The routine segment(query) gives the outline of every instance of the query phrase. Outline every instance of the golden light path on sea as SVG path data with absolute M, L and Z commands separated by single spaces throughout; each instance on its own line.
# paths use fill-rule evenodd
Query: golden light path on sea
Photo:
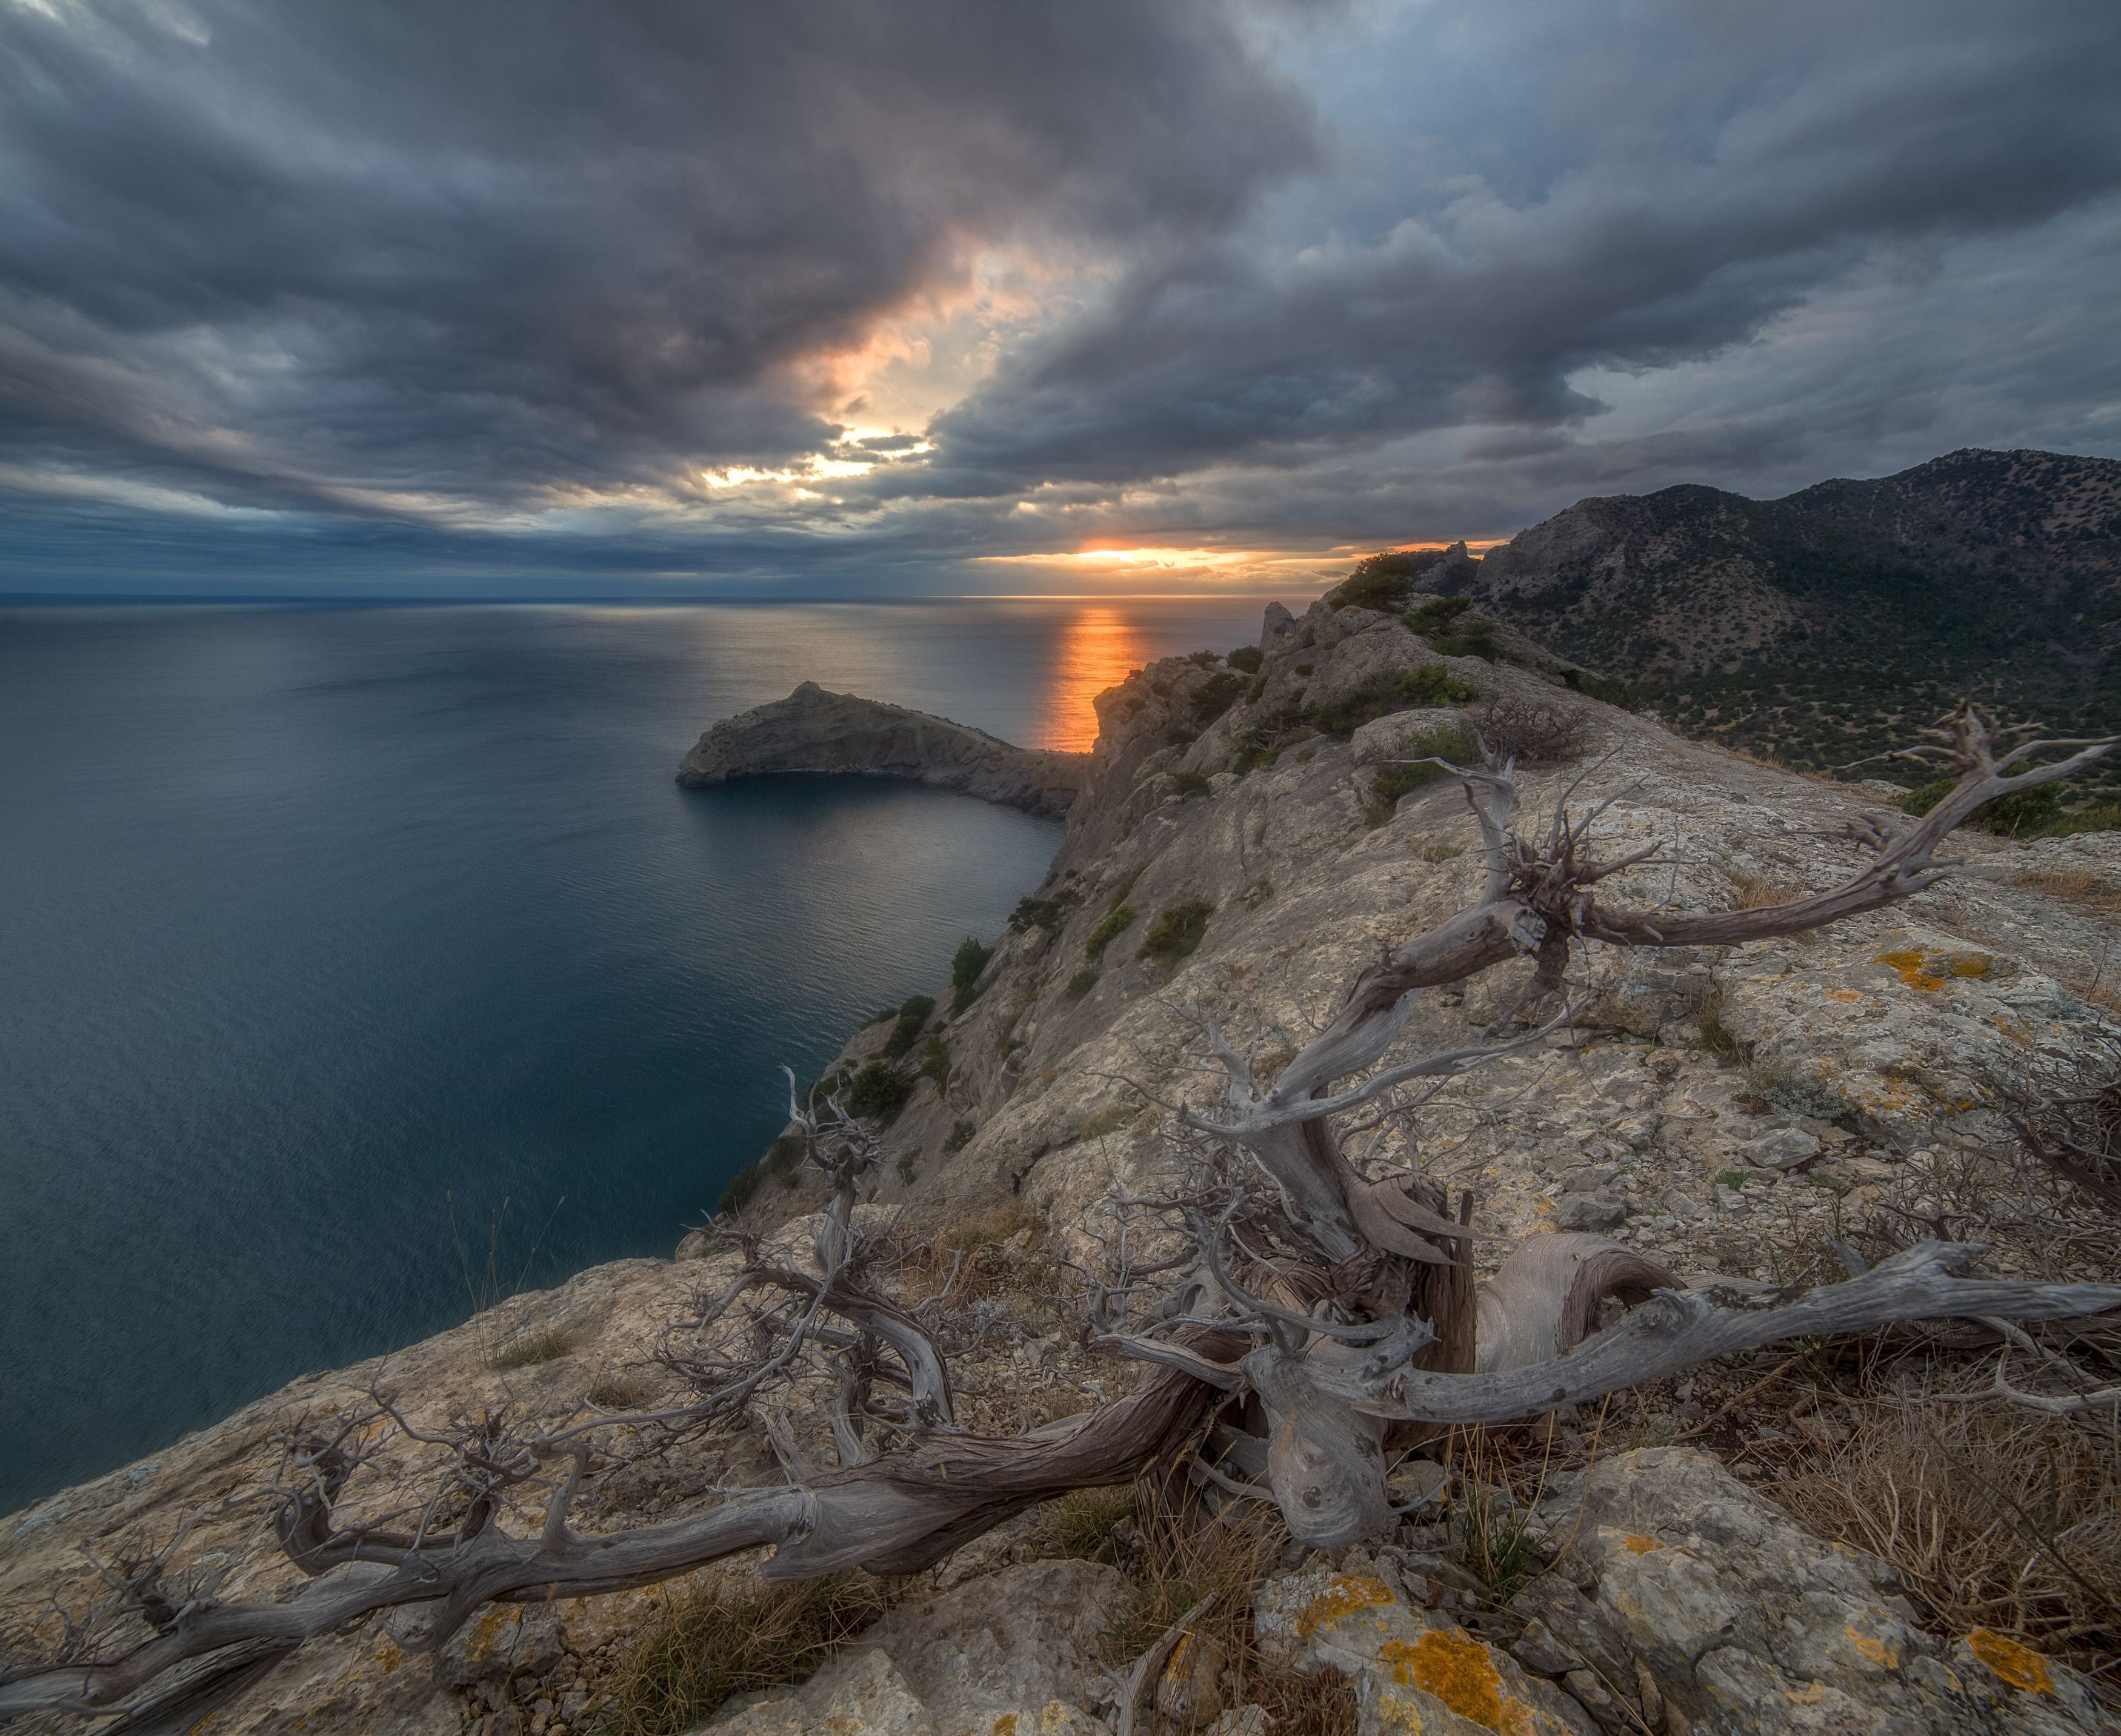
M 1097 694 L 1121 682 L 1130 672 L 1149 662 L 1146 640 L 1120 609 L 1090 604 L 1079 611 L 1069 624 L 1060 649 L 1056 681 L 1036 738 L 1042 746 L 1070 751 L 1086 751 L 1094 745 L 1099 728 L 1093 701 Z

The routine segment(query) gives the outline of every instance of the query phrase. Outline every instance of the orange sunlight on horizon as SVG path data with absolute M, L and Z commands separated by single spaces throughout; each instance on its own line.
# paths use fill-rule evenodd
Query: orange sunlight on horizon
M 1094 746 L 1099 727 L 1093 701 L 1097 694 L 1123 681 L 1130 672 L 1149 662 L 1145 640 L 1118 609 L 1093 606 L 1080 610 L 1070 623 L 1060 648 L 1055 686 L 1038 730 L 1038 746 L 1082 752 Z

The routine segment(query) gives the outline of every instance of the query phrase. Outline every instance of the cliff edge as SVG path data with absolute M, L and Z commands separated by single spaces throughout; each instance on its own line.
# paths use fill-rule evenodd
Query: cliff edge
M 748 776 L 779 773 L 846 774 L 903 777 L 1048 817 L 1064 816 L 1088 775 L 1088 754 L 1022 748 L 977 729 L 910 709 L 828 691 L 806 681 L 786 697 L 717 723 L 703 734 L 680 765 L 676 780 L 687 788 L 706 787 Z

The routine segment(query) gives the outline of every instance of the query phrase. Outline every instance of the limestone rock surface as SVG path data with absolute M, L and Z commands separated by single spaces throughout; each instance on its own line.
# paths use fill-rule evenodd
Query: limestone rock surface
M 1597 1581 L 1596 1603 L 1619 1618 L 1666 1698 L 1704 1736 L 1796 1736 L 1815 1732 L 1860 1736 L 2086 1736 L 2105 1728 L 2081 1678 L 2066 1668 L 1984 1630 L 1950 1645 L 1921 1628 L 1891 1567 L 1864 1552 L 1823 1542 L 1709 1456 L 1680 1447 L 1638 1450 L 1551 1482 L 1543 1510 Z
M 688 788 L 707 787 L 740 778 L 776 772 L 898 776 L 1049 817 L 1064 815 L 1086 779 L 1088 755 L 1018 747 L 980 730 L 910 709 L 824 689 L 806 681 L 786 697 L 717 723 L 705 733 L 680 764 L 677 781 Z
M 709 1725 L 715 1736 L 771 1736 L 829 1729 L 847 1736 L 1102 1736 L 1107 1726 L 1085 1708 L 1109 1698 L 1111 1689 L 1098 1667 L 1094 1651 L 1112 1613 L 1125 1600 L 1126 1581 L 1115 1568 L 1084 1561 L 1047 1559 L 1015 1565 L 937 1594 L 915 1597 L 899 1605 L 800 1687 L 768 1695 Z

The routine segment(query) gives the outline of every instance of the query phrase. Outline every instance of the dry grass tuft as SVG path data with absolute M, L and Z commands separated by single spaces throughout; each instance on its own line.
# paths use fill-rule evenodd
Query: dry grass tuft
M 593 1729 L 596 1736 L 677 1736 L 702 1724 L 733 1695 L 800 1682 L 883 1613 L 888 1603 L 876 1582 L 852 1575 L 841 1575 L 769 1589 L 713 1580 L 677 1598 L 636 1637 L 603 1685 L 608 1701 Z
M 1731 874 L 1730 879 L 1737 909 L 1747 910 L 1779 907 L 1794 902 L 1802 894 L 1796 889 L 1774 880 L 1740 870 Z
M 2091 868 L 2055 866 L 2024 871 L 2012 877 L 2016 886 L 2111 917 L 2121 915 L 2121 889 L 2105 876 Z
M 572 1348 L 572 1335 L 562 1327 L 553 1326 L 519 1333 L 501 1345 L 488 1358 L 488 1366 L 496 1371 L 548 1362 L 564 1356 Z
M 947 1303 L 953 1307 L 1005 1296 L 1040 1296 L 1040 1282 L 1054 1275 L 1038 1242 L 1039 1221 L 1020 1201 L 1011 1199 L 937 1223 L 907 1226 L 910 1245 L 898 1270 L 906 1305 L 914 1307 L 948 1291 Z
M 2093 1671 L 2121 1660 L 2121 1440 L 2112 1417 L 2088 1425 L 1987 1403 L 1931 1402 L 1878 1410 L 1822 1467 L 1793 1470 L 1769 1491 L 1820 1535 L 1865 1549 L 1893 1564 L 1937 1626 L 1955 1634 L 1985 1626 Z
M 656 1387 L 646 1380 L 607 1371 L 600 1373 L 589 1387 L 586 1396 L 590 1403 L 609 1412 L 637 1411 L 646 1407 L 655 1395 Z

